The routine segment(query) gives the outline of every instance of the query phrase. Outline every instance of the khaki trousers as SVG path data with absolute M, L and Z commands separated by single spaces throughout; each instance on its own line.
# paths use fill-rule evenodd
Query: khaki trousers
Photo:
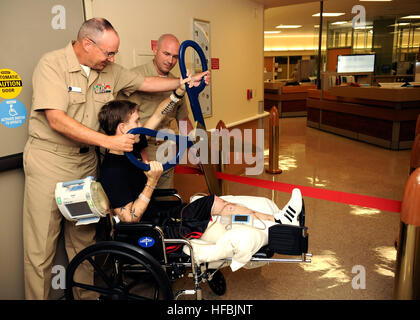
M 75 223 L 65 220 L 57 208 L 54 195 L 56 183 L 84 178 L 88 176 L 96 177 L 97 163 L 97 157 L 92 147 L 88 153 L 80 154 L 79 149 L 56 145 L 48 142 L 44 142 L 30 137 L 25 147 L 23 158 L 25 177 L 25 184 L 23 214 L 24 269 L 25 291 L 26 299 L 47 300 L 51 289 L 52 273 L 52 264 L 56 251 L 58 237 L 64 220 L 64 234 L 66 251 L 69 261 L 81 250 L 94 243 L 96 224 L 75 227 Z M 75 275 L 76 281 L 93 284 L 93 268 L 89 266 L 80 266 Z M 96 298 L 96 294 L 81 291 L 75 292 L 75 298 L 83 299 Z

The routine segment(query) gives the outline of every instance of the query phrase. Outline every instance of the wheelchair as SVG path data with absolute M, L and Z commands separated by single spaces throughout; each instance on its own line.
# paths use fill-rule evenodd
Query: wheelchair
M 105 226 L 105 240 L 88 247 L 77 254 L 68 265 L 66 272 L 66 280 L 65 299 L 74 300 L 74 290 L 78 288 L 96 293 L 102 300 L 176 300 L 185 295 L 192 295 L 198 300 L 202 299 L 202 284 L 207 283 L 212 291 L 217 295 L 222 296 L 226 291 L 226 281 L 220 269 L 229 264 L 229 259 L 216 263 L 197 263 L 194 257 L 194 251 L 190 239 L 166 239 L 160 227 L 151 221 L 142 221 L 138 223 L 130 223 L 116 222 L 115 218 L 109 215 L 101 221 Z M 276 233 L 276 239 L 269 239 L 269 243 L 252 256 L 251 262 L 263 263 L 300 262 L 309 262 L 312 255 L 308 252 L 308 233 L 305 224 L 305 211 L 304 204 L 299 219 L 299 226 L 275 225 L 282 230 Z M 148 210 L 164 210 L 173 206 L 182 204 L 182 200 L 175 189 L 154 190 Z M 94 270 L 95 279 L 94 284 L 82 283 L 75 277 L 77 269 L 87 265 Z M 175 281 L 186 276 L 192 277 L 193 289 L 184 289 L 174 293 L 172 288 Z M 275 254 L 301 256 L 296 258 L 272 258 Z M 182 250 L 182 246 L 187 246 L 189 250 L 189 255 Z

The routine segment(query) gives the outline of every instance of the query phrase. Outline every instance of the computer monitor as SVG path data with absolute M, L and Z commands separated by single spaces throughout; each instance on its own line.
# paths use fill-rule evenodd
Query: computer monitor
M 350 55 L 339 55 L 337 58 L 337 73 L 365 73 L 374 72 L 375 64 L 375 54 L 354 54 Z

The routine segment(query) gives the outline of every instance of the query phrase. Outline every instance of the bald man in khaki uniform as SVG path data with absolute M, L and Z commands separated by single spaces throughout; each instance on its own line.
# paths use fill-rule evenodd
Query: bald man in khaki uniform
M 95 225 L 77 226 L 72 222 L 63 219 L 56 205 L 54 194 L 56 183 L 84 178 L 88 176 L 96 176 L 97 162 L 94 146 L 129 152 L 133 149 L 134 135 L 125 134 L 118 138 L 98 133 L 99 125 L 97 115 L 103 104 L 113 99 L 121 91 L 128 95 L 136 90 L 155 91 L 165 91 L 177 89 L 180 83 L 179 79 L 145 78 L 114 63 L 114 56 L 118 52 L 119 42 L 118 34 L 107 20 L 99 18 L 87 20 L 82 26 L 76 41 L 68 44 L 65 48 L 48 53 L 43 56 L 34 70 L 33 79 L 33 100 L 29 123 L 29 138 L 24 150 L 25 191 L 23 221 L 25 289 L 26 299 L 48 299 L 51 288 L 51 271 L 58 238 L 63 220 L 66 252 L 70 260 L 84 248 L 94 243 Z M 75 280 L 85 283 L 93 283 L 92 266 L 84 266 L 75 275 Z M 74 293 L 78 299 L 95 298 L 96 294 L 81 290 Z M 193 79 L 194 85 L 198 84 L 203 74 Z
M 173 34 L 163 34 L 159 39 L 156 47 L 154 50 L 154 60 L 130 70 L 144 77 L 152 76 L 165 77 L 176 77 L 170 72 L 177 63 L 180 44 L 178 39 Z M 127 99 L 134 102 L 139 105 L 139 115 L 141 123 L 145 123 L 152 115 L 162 100 L 170 96 L 173 91 L 161 92 L 142 92 L 136 91 Z M 170 124 L 175 118 L 180 128 L 180 121 L 186 121 L 182 123 L 184 124 L 188 134 L 192 129 L 192 125 L 188 117 L 188 106 L 184 97 L 174 110 L 166 116 L 166 117 L 155 130 L 170 129 Z M 162 174 L 156 188 L 161 189 L 170 188 L 174 187 L 173 177 L 175 168 L 171 168 Z M 156 153 L 162 142 L 150 137 L 146 150 L 149 160 L 156 160 Z M 118 98 L 126 99 L 127 97 L 120 93 Z

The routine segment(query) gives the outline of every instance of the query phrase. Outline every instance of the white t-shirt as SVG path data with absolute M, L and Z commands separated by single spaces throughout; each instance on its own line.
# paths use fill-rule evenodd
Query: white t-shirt
M 87 66 L 80 64 L 80 65 L 85 72 L 87 76 L 88 78 L 90 73 L 91 68 Z

